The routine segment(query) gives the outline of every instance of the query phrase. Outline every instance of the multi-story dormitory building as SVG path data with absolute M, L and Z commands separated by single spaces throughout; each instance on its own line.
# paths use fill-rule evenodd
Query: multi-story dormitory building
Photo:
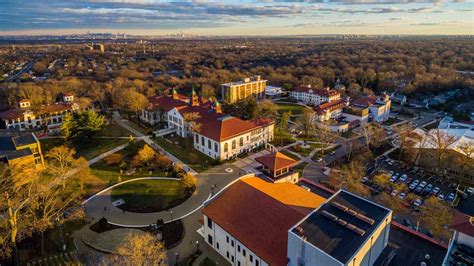
M 30 100 L 26 99 L 21 100 L 18 107 L 10 109 L 0 113 L 1 128 L 8 129 L 13 129 L 21 131 L 40 129 L 45 129 L 47 133 L 58 133 L 64 117 L 68 113 L 78 111 L 80 108 L 78 104 L 74 101 L 74 96 L 71 94 L 64 94 L 61 101 L 53 104 L 43 105 L 36 109 L 32 108 Z
M 193 90 L 191 97 L 186 97 L 179 94 L 175 91 L 170 95 L 155 96 L 149 98 L 150 105 L 145 109 L 140 112 L 139 116 L 142 121 L 152 125 L 162 122 L 166 124 L 168 128 L 174 128 L 176 133 L 182 137 L 193 136 L 193 147 L 202 153 L 214 159 L 221 160 L 229 159 L 238 155 L 249 151 L 273 140 L 274 128 L 274 121 L 266 118 L 261 118 L 247 121 L 222 113 L 221 106 L 219 102 L 206 99 L 200 99 Z M 198 131 L 194 131 L 189 127 L 190 123 L 185 118 L 187 113 L 194 113 L 195 118 L 193 122 L 200 125 Z

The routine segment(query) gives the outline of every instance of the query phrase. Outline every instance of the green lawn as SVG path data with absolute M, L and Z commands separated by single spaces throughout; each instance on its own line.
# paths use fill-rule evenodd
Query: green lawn
M 142 180 L 123 184 L 112 189 L 111 197 L 113 201 L 120 199 L 123 199 L 126 203 L 118 207 L 124 210 L 134 212 L 156 212 L 166 210 L 174 207 L 185 201 L 193 192 L 188 191 L 181 181 L 173 180 Z
M 210 259 L 211 258 L 206 257 L 205 259 L 200 262 L 199 266 L 215 266 L 216 264 L 215 262 Z
M 76 156 L 82 156 L 87 159 L 91 159 L 105 152 L 128 142 L 128 139 L 121 139 L 93 138 L 79 143 L 73 142 L 71 143 L 72 147 L 76 150 Z M 65 143 L 64 139 L 60 138 L 53 138 L 49 139 L 41 139 L 40 141 L 42 150 L 45 155 L 50 149 L 59 146 L 64 145 Z
M 297 148 L 294 146 L 289 149 L 293 151 L 294 152 L 296 152 L 305 157 L 309 155 L 315 148 L 320 148 L 326 145 L 321 144 L 317 144 L 309 143 L 307 144 L 311 147 L 305 149 L 301 146 L 300 148 Z
M 192 144 L 189 143 L 188 140 L 177 136 L 173 137 L 167 136 L 163 138 L 162 137 L 154 138 L 154 140 L 157 144 L 189 166 L 198 172 L 204 171 L 210 168 L 215 162 L 214 158 L 209 157 L 194 149 Z
M 304 113 L 303 112 L 306 107 L 297 104 L 281 103 L 276 103 L 278 107 L 277 111 L 280 113 L 285 113 L 283 112 L 291 111 L 292 113 L 292 115 L 296 115 Z
M 281 150 L 280 152 L 284 154 L 297 161 L 301 159 L 299 158 L 288 151 L 286 150 Z

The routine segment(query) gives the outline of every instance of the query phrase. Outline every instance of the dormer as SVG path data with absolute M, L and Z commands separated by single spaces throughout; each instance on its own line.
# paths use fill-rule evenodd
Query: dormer
M 23 109 L 25 108 L 29 108 L 31 107 L 31 103 L 30 100 L 26 99 L 24 99 L 19 102 L 19 107 Z
M 63 95 L 63 102 L 73 102 L 74 100 L 74 95 L 70 93 L 67 93 Z

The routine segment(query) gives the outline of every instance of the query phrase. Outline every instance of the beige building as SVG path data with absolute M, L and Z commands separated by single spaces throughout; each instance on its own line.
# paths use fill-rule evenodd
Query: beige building
M 255 76 L 250 78 L 245 78 L 244 80 L 237 82 L 226 83 L 221 85 L 221 92 L 222 98 L 225 102 L 230 103 L 234 103 L 238 101 L 246 98 L 252 95 L 258 100 L 264 99 L 265 95 L 266 84 L 267 80 L 263 80 L 260 76 Z

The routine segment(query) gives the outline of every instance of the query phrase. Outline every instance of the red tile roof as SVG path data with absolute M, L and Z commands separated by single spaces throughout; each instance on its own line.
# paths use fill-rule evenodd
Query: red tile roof
M 153 96 L 148 98 L 149 104 L 149 105 L 146 110 L 152 111 L 157 110 L 159 109 L 164 111 L 167 112 L 173 109 L 173 108 L 185 106 L 188 104 L 186 101 L 189 98 L 183 95 L 179 94 L 178 95 L 178 99 L 173 99 L 171 95 L 169 96 L 164 95 L 160 96 Z
M 72 103 L 56 103 L 54 104 L 44 105 L 36 112 L 32 111 L 37 115 L 39 115 L 47 113 L 53 113 L 65 111 L 70 110 L 74 107 Z M 22 118 L 24 117 L 24 112 L 29 111 L 25 109 L 16 108 L 14 108 L 0 113 L 0 119 L 6 120 Z
M 270 154 L 255 158 L 255 160 L 268 168 L 272 171 L 280 170 L 280 169 L 293 166 L 297 163 L 295 160 L 280 152 L 276 152 Z
M 459 232 L 463 233 L 472 237 L 474 237 L 474 217 L 468 215 L 460 212 L 456 212 L 452 220 L 450 227 L 451 228 Z
M 23 118 L 24 115 L 22 114 L 26 111 L 18 108 L 14 108 L 16 109 L 10 109 L 0 113 L 0 119 L 4 120 L 8 120 L 20 118 Z
M 334 96 L 340 94 L 340 92 L 336 90 L 333 90 L 327 87 L 328 88 L 320 89 L 312 88 L 305 86 L 300 86 L 296 88 L 292 91 L 297 92 L 306 93 L 315 94 L 327 97 Z
M 266 182 L 256 177 L 239 180 L 220 194 L 201 211 L 228 233 L 237 239 L 244 245 L 270 265 L 287 265 L 287 240 L 288 230 L 313 210 L 324 202 L 324 198 L 290 183 L 275 184 Z
M 327 111 L 333 111 L 337 109 L 340 109 L 347 106 L 348 104 L 347 100 L 345 99 L 341 99 L 339 100 L 333 101 L 324 103 L 314 108 L 315 112 L 320 115 L 324 114 Z
M 376 102 L 377 97 L 373 95 L 372 95 L 365 97 L 354 100 L 353 103 L 354 105 L 368 107 L 374 105 Z

